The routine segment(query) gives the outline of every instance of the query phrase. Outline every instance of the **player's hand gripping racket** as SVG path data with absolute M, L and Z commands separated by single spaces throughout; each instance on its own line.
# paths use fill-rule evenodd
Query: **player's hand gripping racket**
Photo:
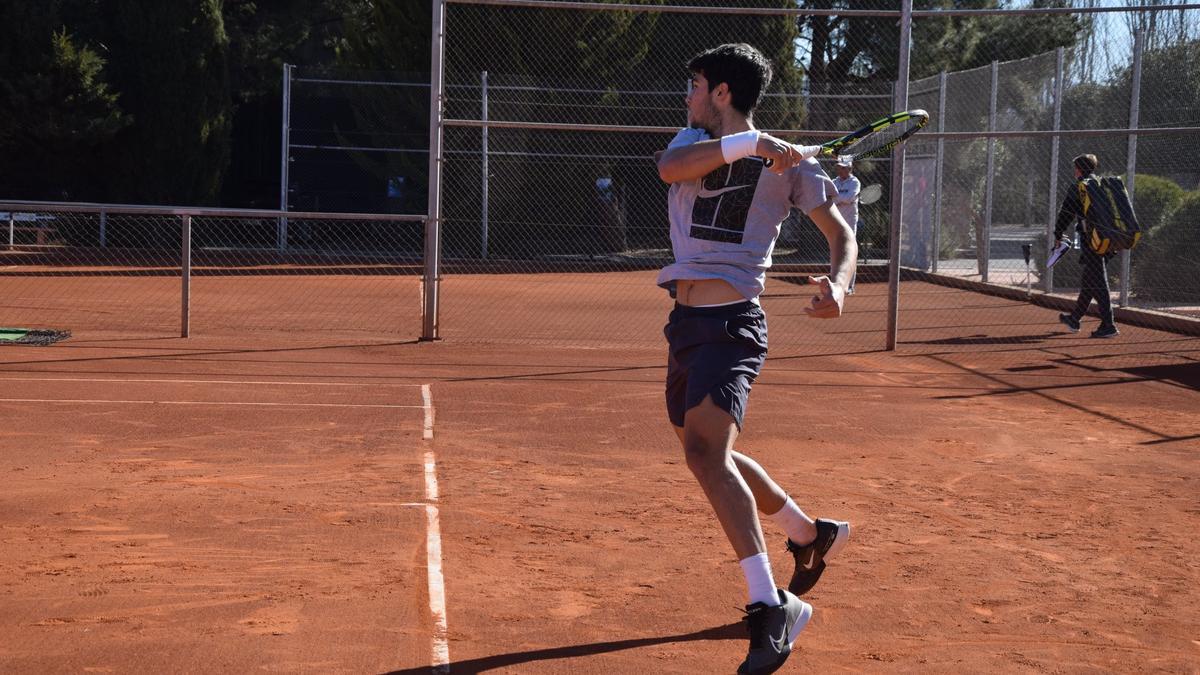
M 895 113 L 875 121 L 851 133 L 816 146 L 795 146 L 804 157 L 830 157 L 847 155 L 854 159 L 858 159 L 882 155 L 906 141 L 928 123 L 930 117 L 926 111 L 918 109 Z M 767 166 L 771 166 L 771 161 L 767 159 Z

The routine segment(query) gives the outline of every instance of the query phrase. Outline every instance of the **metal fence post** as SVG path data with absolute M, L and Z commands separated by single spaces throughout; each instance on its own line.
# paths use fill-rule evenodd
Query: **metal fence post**
M 103 210 L 100 210 L 99 219 L 99 243 L 101 247 L 107 247 L 107 212 Z
M 444 81 L 444 63 L 446 0 L 434 0 L 432 11 L 429 174 L 428 187 L 428 216 L 425 227 L 422 335 L 421 340 L 438 340 L 438 308 L 440 277 L 440 251 L 442 148 Z
M 186 338 L 190 335 L 190 289 L 191 267 L 191 216 L 185 213 L 181 218 L 182 235 L 181 256 L 181 275 L 182 279 L 181 300 L 181 337 Z
M 1033 213 L 1034 191 L 1034 179 L 1031 174 L 1027 179 L 1026 208 L 1025 210 L 1024 225 L 1031 228 L 1034 220 Z
M 982 238 L 978 243 L 979 249 L 977 253 L 980 260 L 980 269 L 981 279 L 984 283 L 989 281 L 990 256 L 990 241 L 994 192 L 995 148 L 996 140 L 994 136 L 989 136 L 987 143 L 987 153 L 985 183 L 985 199 Z M 990 101 L 988 117 L 988 132 L 996 132 L 996 126 L 998 90 L 998 61 L 993 61 L 991 65 L 991 82 Z
M 1137 129 L 1139 125 L 1139 116 L 1143 50 L 1144 46 L 1144 33 L 1138 29 L 1135 33 L 1132 73 L 1132 87 L 1130 103 L 1130 129 Z M 1135 176 L 1137 160 L 1137 145 L 1138 137 L 1136 133 L 1130 133 L 1128 140 L 1127 165 L 1127 188 L 1131 202 L 1136 206 L 1135 187 Z M 1131 251 L 1127 249 L 1121 252 L 1121 262 L 1119 306 L 1128 306 L 1131 283 Z
M 488 74 L 486 70 L 481 73 L 481 99 L 482 143 L 481 154 L 482 172 L 481 231 L 481 257 L 486 260 L 488 256 L 488 246 L 489 206 L 488 202 L 489 192 L 488 137 Z
M 889 247 L 889 277 L 886 349 L 893 352 L 896 348 L 898 339 L 899 287 L 900 279 L 900 249 L 902 230 L 904 144 L 892 151 L 891 212 Z M 912 0 L 902 0 L 901 11 L 898 68 L 895 92 L 896 110 L 906 110 L 908 106 L 909 72 L 912 20 Z
M 940 233 L 942 225 L 942 197 L 943 177 L 945 153 L 944 154 L 945 143 L 944 138 L 939 135 L 937 142 L 935 174 L 934 225 L 931 264 L 931 272 L 937 273 L 940 254 Z M 944 133 L 945 129 L 945 120 L 946 98 L 948 76 L 946 72 L 942 71 L 939 76 L 939 90 L 938 121 L 937 130 L 939 134 Z
M 8 238 L 7 249 L 12 250 L 15 245 L 15 215 L 11 210 L 8 214 Z
M 1054 228 L 1059 206 L 1057 193 L 1058 169 L 1060 146 L 1060 136 L 1056 134 L 1051 137 L 1051 156 L 1049 168 L 1048 200 L 1049 204 L 1049 213 L 1046 226 L 1046 245 L 1048 251 L 1054 244 Z M 1059 47 L 1056 51 L 1056 70 L 1053 109 L 1053 130 L 1057 133 L 1061 129 L 1062 106 L 1064 83 L 1064 61 L 1065 51 L 1063 47 Z M 1043 280 L 1045 293 L 1052 293 L 1054 289 L 1053 276 L 1053 268 L 1046 268 Z
M 288 197 L 290 173 L 290 125 L 292 77 L 294 66 L 285 63 L 283 67 L 282 100 L 281 176 L 280 189 L 280 211 L 286 212 L 289 210 Z M 286 217 L 279 217 L 277 225 L 277 248 L 282 251 L 287 249 L 288 231 L 288 221 Z

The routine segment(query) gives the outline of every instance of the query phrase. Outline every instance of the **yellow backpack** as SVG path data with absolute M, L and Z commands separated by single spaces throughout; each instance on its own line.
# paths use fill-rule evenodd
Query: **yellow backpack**
M 1097 177 L 1093 175 L 1079 181 L 1078 186 L 1085 224 L 1083 236 L 1085 245 L 1095 253 L 1103 255 L 1120 250 L 1133 249 L 1141 239 L 1142 231 L 1138 223 L 1125 186 L 1121 178 L 1114 176 Z

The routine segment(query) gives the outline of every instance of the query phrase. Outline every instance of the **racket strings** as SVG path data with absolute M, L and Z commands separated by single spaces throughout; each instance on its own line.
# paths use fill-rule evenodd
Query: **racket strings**
M 872 131 L 856 142 L 844 148 L 836 150 L 835 154 L 844 154 L 859 157 L 868 157 L 888 151 L 901 141 L 910 136 L 922 127 L 926 118 L 909 118 L 888 125 L 880 129 Z

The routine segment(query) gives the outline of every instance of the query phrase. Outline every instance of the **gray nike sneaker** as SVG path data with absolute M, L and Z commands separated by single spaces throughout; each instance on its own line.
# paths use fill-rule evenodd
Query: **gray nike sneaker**
M 761 602 L 747 606 L 746 610 L 750 636 L 750 645 L 748 655 L 737 671 L 739 675 L 766 675 L 779 669 L 789 657 L 796 638 L 812 617 L 813 607 L 782 588 L 778 592 L 783 605 L 770 607 Z
M 824 571 L 826 565 L 825 561 L 837 555 L 848 540 L 850 533 L 850 527 L 848 522 L 823 519 L 816 519 L 817 536 L 814 541 L 806 545 L 799 545 L 789 539 L 787 543 L 787 550 L 793 554 L 795 562 L 795 570 L 787 590 L 796 595 L 803 595 L 814 587 Z

